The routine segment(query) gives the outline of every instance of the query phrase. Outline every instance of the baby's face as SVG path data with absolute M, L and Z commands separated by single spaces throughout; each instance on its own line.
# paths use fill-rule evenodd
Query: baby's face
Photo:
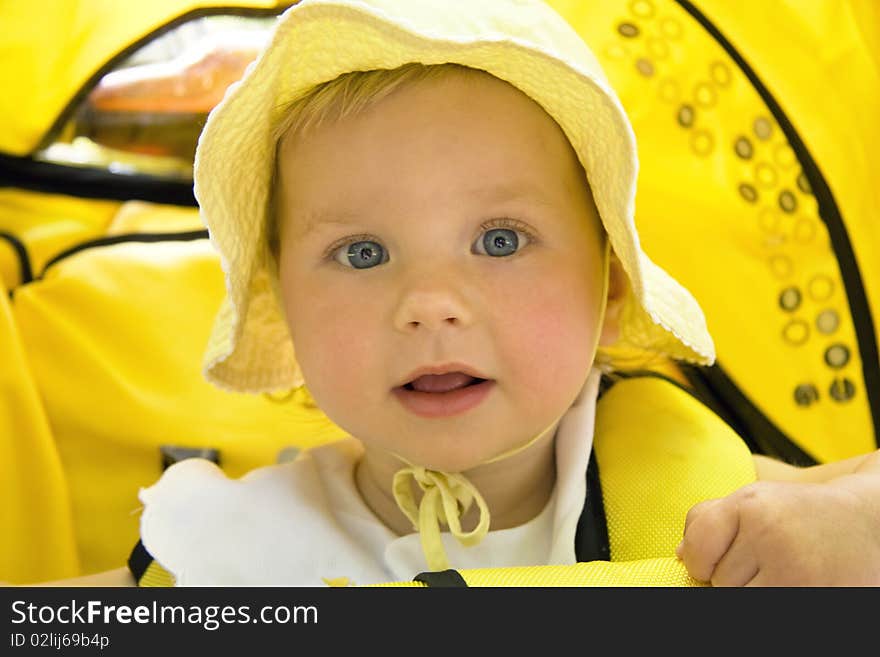
M 383 448 L 429 468 L 460 472 L 525 443 L 557 420 L 575 399 L 589 373 L 599 332 L 604 270 L 599 221 L 581 168 L 563 133 L 540 107 L 516 89 L 487 75 L 453 75 L 404 87 L 362 113 L 318 128 L 307 136 L 285 139 L 280 150 L 279 219 L 282 223 L 279 276 L 292 339 L 307 384 L 317 403 L 336 424 L 371 447 Z

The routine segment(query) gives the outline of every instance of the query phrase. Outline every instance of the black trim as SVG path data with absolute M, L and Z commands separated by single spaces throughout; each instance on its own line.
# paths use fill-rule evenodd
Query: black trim
M 608 375 L 603 376 L 600 382 L 600 390 L 599 399 L 620 380 L 649 377 L 663 380 L 694 397 L 701 401 L 695 394 L 694 390 L 663 373 L 646 369 L 640 370 L 631 370 L 615 371 Z
M 129 242 L 152 243 L 170 241 L 192 241 L 208 238 L 208 230 L 201 230 L 171 233 L 132 233 L 100 238 L 79 243 L 61 252 L 49 260 L 36 280 L 41 279 L 50 267 L 75 254 L 88 249 Z
M 36 160 L 32 157 L 16 157 L 0 153 L 0 187 L 14 187 L 42 192 L 68 195 L 77 197 L 110 200 L 141 200 L 170 205 L 195 206 L 196 202 L 192 188 L 192 180 L 179 181 L 145 174 L 116 174 L 95 167 L 77 167 Z M 148 43 L 182 24 L 198 18 L 217 15 L 230 15 L 259 18 L 277 16 L 296 2 L 289 2 L 277 7 L 267 8 L 250 8 L 231 6 L 220 6 L 194 9 L 173 19 L 125 47 L 108 60 L 93 73 L 67 103 L 31 154 L 41 151 L 51 145 L 86 97 L 105 75 L 113 70 L 122 62 Z
M 467 583 L 458 571 L 453 569 L 449 569 L 444 571 L 428 572 L 424 572 L 417 575 L 413 578 L 413 581 L 424 583 L 429 587 L 442 587 L 453 588 L 468 587 Z
M 875 442 L 880 448 L 880 356 L 878 352 L 877 336 L 864 287 L 853 249 L 840 212 L 830 188 L 815 161 L 789 119 L 768 89 L 732 44 L 709 19 L 688 0 L 674 0 L 690 15 L 717 41 L 743 72 L 759 94 L 780 127 L 797 157 L 818 204 L 819 215 L 827 227 L 832 247 L 838 263 L 848 300 L 862 363 L 862 374 L 873 425 Z
M 595 450 L 591 450 L 586 476 L 587 489 L 585 503 L 577 524 L 575 539 L 575 549 L 577 562 L 602 561 L 610 561 L 611 557 L 606 515 L 599 475 L 598 465 L 595 455 Z
M 741 436 L 753 453 L 763 454 L 780 459 L 793 465 L 804 467 L 815 465 L 819 462 L 815 457 L 798 445 L 781 430 L 754 404 L 749 400 L 718 363 L 710 367 L 698 367 L 690 365 L 682 365 L 680 369 L 693 387 L 692 394 L 719 416 Z
M 610 379 L 627 379 L 647 376 L 664 380 L 687 393 L 715 413 L 736 432 L 749 448 L 752 453 L 768 455 L 798 466 L 813 466 L 819 462 L 783 432 L 753 404 L 730 378 L 719 364 L 708 367 L 679 363 L 678 368 L 687 381 L 686 385 L 661 373 L 645 370 L 626 372 L 615 372 Z M 599 387 L 603 392 L 613 385 L 611 381 Z
M 19 284 L 24 284 L 33 281 L 33 273 L 29 255 L 25 244 L 19 238 L 12 234 L 4 231 L 0 231 L 0 238 L 6 241 L 11 245 L 17 256 L 19 263 L 20 279 Z
M 154 560 L 139 539 L 129 557 L 127 563 L 129 569 L 138 585 L 146 571 Z
M 0 187 L 9 187 L 82 198 L 125 201 L 140 200 L 162 204 L 192 207 L 197 205 L 191 180 L 177 181 L 141 174 L 118 174 L 97 168 L 69 166 L 35 160 L 29 157 L 16 157 L 0 154 Z

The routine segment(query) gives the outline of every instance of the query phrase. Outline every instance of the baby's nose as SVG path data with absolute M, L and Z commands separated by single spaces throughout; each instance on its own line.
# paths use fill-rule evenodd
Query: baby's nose
M 404 332 L 423 330 L 436 331 L 445 326 L 451 328 L 465 328 L 473 322 L 473 313 L 462 289 L 454 284 L 433 280 L 411 287 L 404 292 L 394 314 L 394 325 L 397 330 Z

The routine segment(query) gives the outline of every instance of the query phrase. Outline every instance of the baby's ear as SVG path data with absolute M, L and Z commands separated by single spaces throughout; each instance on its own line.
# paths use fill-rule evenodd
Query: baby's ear
M 620 329 L 620 315 L 629 291 L 629 281 L 621 263 L 612 250 L 609 259 L 609 268 L 608 295 L 604 319 L 598 344 L 605 347 L 610 346 L 618 340 Z

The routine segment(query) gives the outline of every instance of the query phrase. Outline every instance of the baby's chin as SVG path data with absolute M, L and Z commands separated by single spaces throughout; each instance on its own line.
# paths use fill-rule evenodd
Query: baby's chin
M 432 449 L 424 450 L 412 449 L 395 453 L 407 460 L 410 464 L 424 467 L 426 469 L 448 473 L 467 473 L 484 465 L 493 458 L 494 452 L 486 451 L 485 446 L 474 446 L 474 449 L 451 448 L 447 449 Z
M 438 457 L 415 460 L 409 460 L 414 465 L 419 465 L 429 470 L 447 473 L 466 473 L 483 464 L 489 458 Z
M 436 441 L 430 446 L 421 446 L 410 444 L 389 445 L 379 441 L 374 442 L 364 438 L 359 438 L 365 449 L 372 454 L 371 459 L 389 463 L 393 469 L 397 467 L 403 468 L 409 465 L 423 467 L 427 469 L 449 473 L 457 473 L 469 471 L 483 464 L 491 458 L 491 453 L 483 454 L 476 446 L 465 448 L 458 446 L 441 445 L 442 441 Z

